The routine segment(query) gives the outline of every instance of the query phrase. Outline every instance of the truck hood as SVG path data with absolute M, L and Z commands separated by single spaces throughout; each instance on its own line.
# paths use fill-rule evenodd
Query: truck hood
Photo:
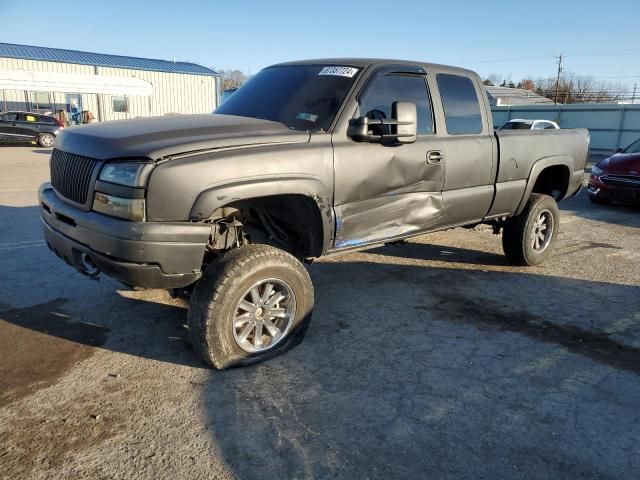
M 196 151 L 267 144 L 290 143 L 300 143 L 309 141 L 309 133 L 291 130 L 281 123 L 253 118 L 225 115 L 207 114 L 205 115 L 180 115 L 132 119 L 79 126 L 66 129 L 57 137 L 55 147 L 60 150 L 101 160 L 119 158 L 143 157 L 156 160 L 169 156 Z
M 608 173 L 621 174 L 637 174 L 640 170 L 640 154 L 636 153 L 632 154 L 618 153 L 602 161 L 598 165 Z M 630 173 L 635 172 L 637 173 Z

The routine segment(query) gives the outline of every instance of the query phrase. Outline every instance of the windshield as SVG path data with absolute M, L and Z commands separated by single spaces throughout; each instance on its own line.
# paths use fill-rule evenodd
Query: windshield
M 500 126 L 500 130 L 507 130 L 511 129 L 515 130 L 520 129 L 530 129 L 532 125 L 532 123 L 528 122 L 506 122 L 501 128 Z
M 624 149 L 624 153 L 640 153 L 640 139 L 634 142 L 626 148 Z
M 348 66 L 322 65 L 287 65 L 267 68 L 253 77 L 236 92 L 213 113 L 264 119 L 283 123 L 290 129 L 306 131 L 326 131 L 332 123 L 360 69 Z

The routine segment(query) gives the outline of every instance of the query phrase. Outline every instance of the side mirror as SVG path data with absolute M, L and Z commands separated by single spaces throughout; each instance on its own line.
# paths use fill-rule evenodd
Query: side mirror
M 403 144 L 415 143 L 417 136 L 417 109 L 416 105 L 410 102 L 402 102 L 398 101 L 393 103 L 392 108 L 392 119 L 371 119 L 365 116 L 362 116 L 351 120 L 348 128 L 347 135 L 355 141 L 362 142 L 377 142 L 384 143 L 393 142 Z M 389 133 L 375 133 L 369 128 L 375 126 L 390 126 Z M 378 129 L 384 132 L 388 129 Z
M 413 143 L 416 141 L 417 133 L 417 108 L 415 104 L 410 102 L 402 102 L 398 101 L 393 103 L 392 108 L 392 117 L 398 122 L 396 127 L 397 143 Z
M 624 148 L 620 147 L 618 147 L 614 149 L 614 154 L 618 153 L 622 153 L 624 150 Z

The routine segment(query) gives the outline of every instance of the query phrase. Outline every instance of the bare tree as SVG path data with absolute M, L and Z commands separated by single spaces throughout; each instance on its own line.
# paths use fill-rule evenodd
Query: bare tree
M 558 85 L 557 102 L 565 104 L 582 103 L 614 103 L 624 97 L 624 86 L 605 81 L 599 81 L 591 77 L 580 75 L 573 73 L 567 73 L 560 78 Z M 556 78 L 547 78 L 535 80 L 535 90 L 538 94 L 556 101 Z
M 521 88 L 525 90 L 528 90 L 532 91 L 535 89 L 535 85 L 533 81 L 529 79 L 523 79 L 517 84 L 517 88 Z
M 502 74 L 492 73 L 487 78 L 487 79 L 491 84 L 492 85 L 499 85 L 503 76 Z
M 240 70 L 236 69 L 216 70 L 220 76 L 221 82 L 221 91 L 239 88 L 247 79 L 245 73 Z

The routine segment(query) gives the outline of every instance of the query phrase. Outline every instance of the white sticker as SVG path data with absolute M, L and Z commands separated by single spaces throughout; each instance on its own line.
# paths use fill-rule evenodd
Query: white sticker
M 358 72 L 357 68 L 342 66 L 327 66 L 320 71 L 318 75 L 324 75 L 339 76 L 351 78 Z

